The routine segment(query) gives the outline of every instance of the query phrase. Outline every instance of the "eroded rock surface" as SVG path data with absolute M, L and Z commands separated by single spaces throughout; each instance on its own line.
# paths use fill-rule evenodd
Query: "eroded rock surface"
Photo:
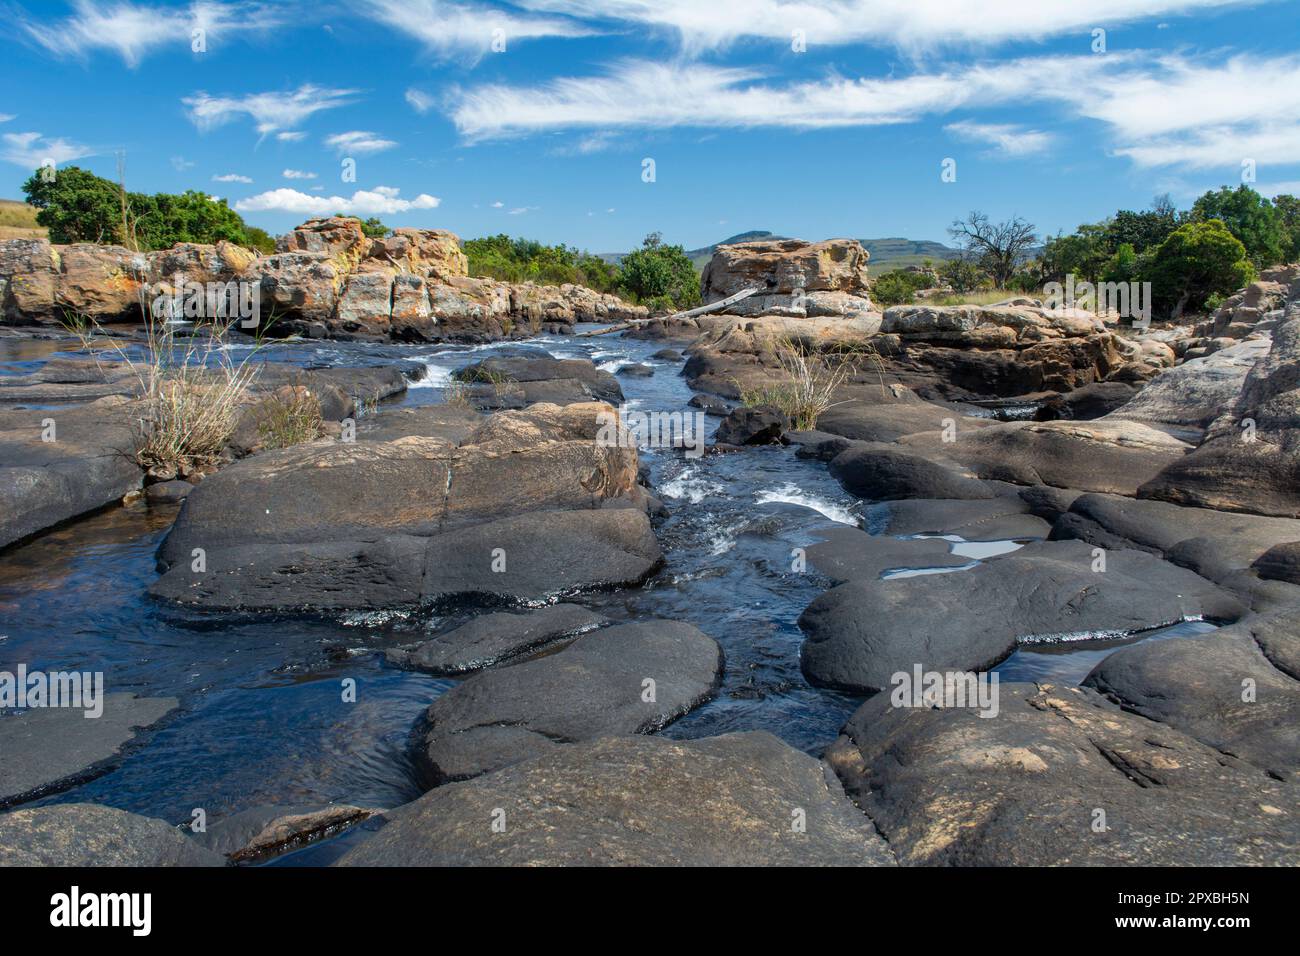
M 431 784 L 469 778 L 567 744 L 609 734 L 647 733 L 658 730 L 708 699 L 721 679 L 724 658 L 718 644 L 691 624 L 650 620 L 614 626 L 588 633 L 556 653 L 477 674 L 438 698 L 428 709 L 418 732 L 421 742 L 417 757 Z
M 826 756 L 852 798 L 868 813 L 902 863 L 917 865 L 1293 865 L 1300 847 L 1295 785 L 1281 782 L 1251 764 L 1233 759 L 1177 730 L 1124 710 L 1088 689 L 1026 684 L 1002 684 L 997 717 L 984 718 L 976 708 L 895 708 L 884 693 L 868 701 L 853 715 Z
M 819 762 L 766 733 L 743 733 L 683 742 L 651 737 L 612 737 L 556 748 L 534 759 L 470 781 L 441 787 L 390 814 L 388 826 L 343 857 L 339 865 L 365 866 L 488 865 L 892 865 L 893 858 L 868 821 L 827 778 Z M 506 831 L 493 834 L 485 823 L 498 808 L 505 813 Z M 797 808 L 806 814 L 806 831 L 797 833 L 790 823 Z

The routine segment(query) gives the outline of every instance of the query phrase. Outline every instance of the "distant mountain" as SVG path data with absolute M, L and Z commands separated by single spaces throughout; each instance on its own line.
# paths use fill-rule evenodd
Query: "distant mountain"
M 870 255 L 869 270 L 872 275 L 911 265 L 919 265 L 928 259 L 936 263 L 958 257 L 960 251 L 935 241 L 892 237 L 877 239 L 859 239 Z M 728 237 L 709 246 L 686 251 L 696 268 L 702 270 L 720 245 L 762 240 L 776 240 L 790 238 L 761 230 L 751 230 Z M 622 253 L 601 255 L 605 260 L 617 264 L 622 258 Z

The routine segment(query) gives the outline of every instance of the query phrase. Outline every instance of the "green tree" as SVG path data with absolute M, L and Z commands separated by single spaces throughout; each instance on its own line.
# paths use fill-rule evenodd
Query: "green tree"
M 1149 267 L 1149 257 L 1145 261 L 1130 243 L 1122 243 L 1114 255 L 1109 258 L 1102 269 L 1101 276 L 1102 281 L 1109 282 L 1126 282 L 1137 281 L 1145 268 Z
M 1244 184 L 1234 189 L 1224 187 L 1216 191 L 1207 192 L 1194 202 L 1190 218 L 1192 222 L 1221 221 L 1246 249 L 1248 257 L 1257 269 L 1277 263 L 1283 258 L 1285 241 L 1281 217 L 1270 202 L 1253 189 Z
M 1105 243 L 1108 254 L 1115 254 L 1121 246 L 1127 244 L 1138 254 L 1160 245 L 1179 225 L 1179 215 L 1167 195 L 1156 198 L 1151 210 L 1140 212 L 1125 210 L 1118 211 L 1105 227 Z
M 682 245 L 664 245 L 660 233 L 652 233 L 646 236 L 641 247 L 623 257 L 621 264 L 620 287 L 637 301 L 644 301 L 667 296 L 678 309 L 690 308 L 701 303 L 700 278 Z
M 21 186 L 28 203 L 38 209 L 36 219 L 38 224 L 48 229 L 50 241 L 59 244 L 80 242 L 119 243 L 123 241 L 120 193 L 117 185 L 76 166 L 70 166 L 56 171 L 49 178 L 46 170 L 39 170 Z
M 1289 263 L 1300 261 L 1300 199 L 1288 194 L 1281 194 L 1273 198 L 1273 205 L 1279 217 L 1284 236 L 1283 253 L 1284 261 Z
M 1253 280 L 1255 273 L 1243 243 L 1233 235 L 1221 220 L 1213 219 L 1203 222 L 1192 222 L 1179 227 L 1154 252 L 1149 271 L 1156 308 L 1167 311 L 1176 320 L 1187 310 L 1201 309 L 1212 294 L 1227 295 Z
M 1105 224 L 1082 224 L 1075 233 L 1050 239 L 1046 242 L 1041 259 L 1041 269 L 1044 282 L 1064 282 L 1067 275 L 1074 275 L 1077 281 L 1096 281 L 1108 257 Z
M 248 226 L 224 199 L 214 199 L 202 191 L 191 190 L 179 195 L 130 193 L 126 195 L 127 227 L 124 235 L 120 186 L 77 167 L 65 167 L 48 179 L 39 169 L 22 187 L 30 204 L 38 208 L 37 222 L 49 229 L 51 241 L 60 244 L 75 242 L 118 243 L 145 250 L 166 249 L 179 242 L 212 244 L 223 240 L 267 252 L 274 251 L 274 240 L 263 230 Z
M 152 195 L 128 193 L 128 204 L 137 243 L 144 249 L 166 249 L 179 242 L 212 244 L 222 240 L 242 245 L 250 245 L 246 225 L 238 214 L 228 206 L 224 199 L 216 200 L 201 191 L 191 190 L 179 195 L 161 193 Z

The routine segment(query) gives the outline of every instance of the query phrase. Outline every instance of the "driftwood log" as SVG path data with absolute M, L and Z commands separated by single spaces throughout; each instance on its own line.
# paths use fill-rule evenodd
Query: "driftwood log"
M 577 337 L 589 337 L 610 334 L 654 322 L 687 318 L 719 311 L 760 291 L 759 287 L 750 287 L 722 300 L 692 309 L 675 313 L 659 319 L 643 319 L 631 320 L 603 329 L 587 332 L 579 333 Z

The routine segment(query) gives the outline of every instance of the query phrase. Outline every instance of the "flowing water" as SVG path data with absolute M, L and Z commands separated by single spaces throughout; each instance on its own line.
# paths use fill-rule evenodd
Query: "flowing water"
M 0 555 L 0 667 L 105 671 L 107 690 L 179 698 L 181 708 L 105 775 L 42 802 L 92 801 L 185 824 L 200 806 L 211 821 L 259 804 L 344 802 L 377 807 L 393 807 L 419 795 L 408 756 L 410 728 L 422 709 L 455 683 L 386 666 L 381 651 L 456 621 L 425 615 L 354 615 L 331 618 L 211 615 L 158 605 L 144 593 L 156 574 L 153 557 L 177 510 L 138 503 L 82 519 Z M 821 529 L 863 523 L 863 505 L 842 490 L 821 462 L 796 459 L 792 448 L 768 447 L 694 458 L 672 450 L 644 450 L 654 490 L 671 512 L 656 527 L 667 564 L 645 587 L 585 595 L 579 601 L 616 620 L 657 617 L 688 621 L 720 641 L 726 656 L 725 680 L 715 699 L 668 727 L 663 734 L 680 739 L 762 728 L 815 755 L 829 743 L 861 699 L 811 687 L 800 672 L 798 615 L 830 583 L 811 570 L 795 570 L 796 550 L 815 542 Z M 450 371 L 490 354 L 588 358 L 610 372 L 632 362 L 654 366 L 653 377 L 619 376 L 631 411 L 683 412 L 692 394 L 679 374 L 681 364 L 649 358 L 665 344 L 616 337 L 548 337 L 517 343 L 464 347 L 291 342 L 273 345 L 260 357 L 305 366 L 406 364 L 427 374 L 392 405 L 442 402 Z M 1120 643 L 1201 632 L 1210 626 L 1191 622 L 1123 640 L 1023 646 L 997 669 L 1003 680 L 1051 680 L 1076 683 Z M 50 356 L 46 348 L 6 354 L 0 341 L 0 375 L 29 370 Z M 953 550 L 974 563 L 1017 545 L 951 541 Z M 284 857 L 282 864 L 328 861 L 349 838 Z M 338 707 L 344 678 L 356 679 L 357 703 Z M 705 420 L 710 437 L 719 420 Z

